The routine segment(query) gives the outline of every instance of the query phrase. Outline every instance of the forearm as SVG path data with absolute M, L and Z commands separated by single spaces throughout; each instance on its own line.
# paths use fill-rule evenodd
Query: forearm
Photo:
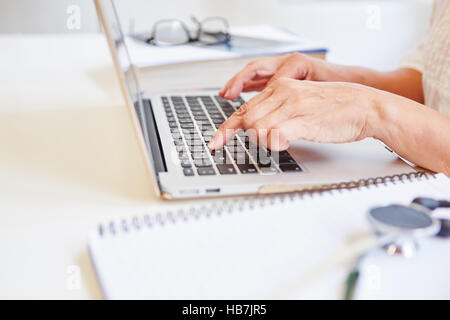
M 450 118 L 445 116 L 430 108 L 405 98 L 380 92 L 379 99 L 375 99 L 374 113 L 370 116 L 370 122 L 369 126 L 373 137 L 377 138 L 382 141 L 398 154 L 402 157 L 420 166 L 431 170 L 435 172 L 442 172 L 450 177 Z
M 424 100 L 422 82 L 422 74 L 416 70 L 404 68 L 389 72 L 381 72 L 367 68 L 351 66 L 345 66 L 333 64 L 322 60 L 314 59 L 313 64 L 314 80 L 321 81 L 348 82 L 357 83 L 399 95 L 423 104 Z
M 381 72 L 365 68 L 357 67 L 348 67 L 348 77 L 350 82 L 354 82 L 369 86 L 381 90 L 402 96 L 420 103 L 424 103 L 423 89 L 422 84 L 422 74 L 416 70 L 404 68 L 389 72 Z

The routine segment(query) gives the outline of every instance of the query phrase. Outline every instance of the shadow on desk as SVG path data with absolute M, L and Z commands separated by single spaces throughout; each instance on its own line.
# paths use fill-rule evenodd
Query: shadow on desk
M 113 107 L 109 108 L 88 108 L 44 110 L 40 111 L 5 113 L 0 115 L 0 165 L 8 170 L 18 170 L 22 173 L 38 175 L 43 179 L 56 181 L 58 183 L 76 185 L 88 191 L 112 194 L 116 196 L 130 198 L 134 200 L 146 200 L 154 197 L 148 175 L 125 107 Z

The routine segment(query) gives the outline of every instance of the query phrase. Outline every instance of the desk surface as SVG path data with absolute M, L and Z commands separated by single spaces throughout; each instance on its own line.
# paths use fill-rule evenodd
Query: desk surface
M 0 39 L 0 142 L 0 298 L 102 298 L 88 257 L 87 246 L 88 235 L 100 221 L 116 216 L 124 216 L 143 211 L 160 204 L 155 196 L 135 139 L 104 38 L 101 34 L 63 36 L 35 36 L 3 35 Z M 80 270 L 81 286 L 76 286 L 77 266 Z

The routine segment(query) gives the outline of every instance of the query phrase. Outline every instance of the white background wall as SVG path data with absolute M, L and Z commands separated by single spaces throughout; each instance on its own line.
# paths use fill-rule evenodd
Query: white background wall
M 116 0 L 127 30 L 132 19 L 137 29 L 150 28 L 153 22 L 161 18 L 179 18 L 188 21 L 191 13 L 201 18 L 213 15 L 221 15 L 227 17 L 232 24 L 244 24 L 267 23 L 288 28 L 306 37 L 324 42 L 330 48 L 329 59 L 338 63 L 363 65 L 383 69 L 394 68 L 401 56 L 408 50 L 414 47 L 425 34 L 432 0 Z M 45 32 L 97 32 L 99 29 L 92 0 L 0 0 L 0 32 L 24 32 L 28 33 Z M 66 26 L 68 15 L 66 11 L 68 6 L 73 4 L 81 6 L 81 30 L 68 30 Z M 374 18 L 373 8 L 379 11 L 379 25 L 374 27 L 370 19 Z
M 66 11 L 69 6 L 75 4 L 80 6 L 82 14 L 81 17 L 82 18 L 81 31 L 97 31 L 98 27 L 93 0 L 0 0 L 0 33 L 20 32 L 27 33 L 38 33 L 42 32 L 49 33 L 57 33 L 70 31 L 66 27 L 66 22 L 67 16 Z

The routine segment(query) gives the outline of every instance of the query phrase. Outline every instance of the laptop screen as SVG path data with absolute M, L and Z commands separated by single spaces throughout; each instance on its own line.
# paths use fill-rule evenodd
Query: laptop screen
M 161 159 L 158 141 L 158 135 L 155 127 L 150 105 L 148 100 L 144 101 L 141 93 L 134 66 L 131 60 L 125 41 L 125 36 L 120 21 L 116 5 L 114 0 L 95 0 L 97 11 L 111 49 L 114 62 L 119 72 L 121 85 L 128 101 L 127 105 L 133 121 L 133 124 L 136 129 L 141 146 L 149 165 L 148 166 L 155 181 L 157 181 L 157 173 L 166 169 L 163 162 L 161 166 Z M 155 184 L 155 190 L 158 195 L 160 191 L 158 184 Z M 155 155 L 157 160 L 155 162 Z
M 114 0 L 100 0 L 98 1 L 101 5 L 104 18 L 104 22 L 112 39 L 120 68 L 124 76 L 124 79 L 131 99 L 134 103 L 140 100 L 140 89 L 135 70 L 131 60 L 129 52 L 125 42 L 125 36 L 120 21 Z

